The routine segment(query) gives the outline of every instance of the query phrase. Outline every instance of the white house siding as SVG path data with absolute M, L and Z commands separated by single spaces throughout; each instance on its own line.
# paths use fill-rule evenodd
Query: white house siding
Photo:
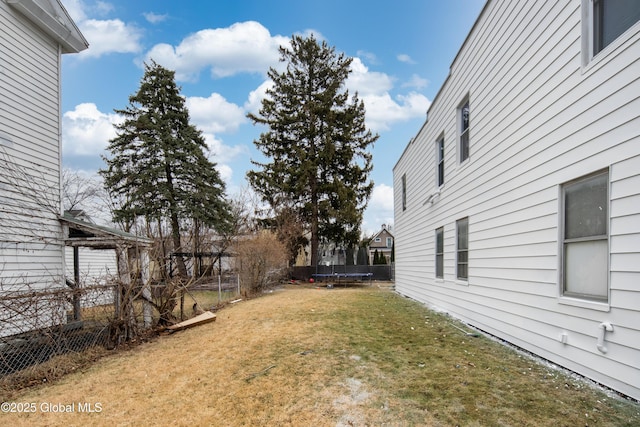
M 26 289 L 37 290 L 64 285 L 64 255 L 63 230 L 58 218 L 61 213 L 60 196 L 60 165 L 61 161 L 60 126 L 60 46 L 55 39 L 45 33 L 15 7 L 0 0 L 0 284 L 0 294 L 13 293 Z M 8 335 L 15 332 L 3 324 L 0 336 Z M 34 2 L 50 9 L 48 0 Z M 35 313 L 23 313 L 28 318 Z
M 113 293 L 109 286 L 110 283 L 114 283 L 114 279 L 118 278 L 118 271 L 116 253 L 115 249 L 95 249 L 88 247 L 78 247 L 79 269 L 79 275 L 81 287 L 94 289 L 83 294 L 82 306 L 86 307 L 113 303 Z M 73 280 L 74 276 L 74 259 L 72 247 L 66 247 L 65 252 L 66 276 L 69 280 Z
M 640 399 L 640 27 L 638 23 L 587 64 L 582 55 L 582 1 L 538 2 L 524 1 L 489 1 L 450 68 L 450 74 L 430 108 L 427 121 L 407 147 L 394 169 L 396 258 L 396 289 L 401 293 L 448 312 L 488 332 L 633 397 Z M 607 305 L 560 298 L 559 198 L 562 184 L 608 167 L 609 173 L 610 297 Z M 456 109 L 468 94 L 470 103 L 470 159 L 462 165 L 458 164 Z M 456 280 L 456 220 L 469 217 L 469 279 L 465 282 Z M 432 205 L 426 202 L 436 189 L 436 141 L 443 133 L 445 138 L 445 183 Z M 444 227 L 444 279 L 435 280 L 435 229 Z M 595 347 L 601 321 L 613 324 L 614 331 L 606 334 L 607 352 L 603 354 Z M 401 176 L 406 175 L 406 210 L 402 209 Z M 561 333 L 567 333 L 566 345 L 560 342 Z

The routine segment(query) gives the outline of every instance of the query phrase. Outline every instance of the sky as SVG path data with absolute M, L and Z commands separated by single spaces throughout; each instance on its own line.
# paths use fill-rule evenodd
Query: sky
M 292 35 L 313 35 L 353 60 L 346 88 L 365 103 L 367 127 L 380 136 L 372 148 L 374 189 L 361 226 L 365 235 L 376 233 L 383 224 L 393 225 L 393 168 L 410 139 L 416 135 L 426 118 L 426 112 L 447 76 L 452 62 L 484 5 L 485 0 L 324 0 L 320 2 L 293 0 L 105 0 L 62 0 L 63 4 L 89 43 L 89 48 L 81 53 L 64 55 L 62 69 L 62 122 L 63 166 L 92 176 L 103 166 L 108 141 L 115 136 L 114 124 L 123 120 L 114 110 L 127 108 L 129 97 L 137 91 L 144 73 L 144 63 L 152 60 L 176 73 L 176 80 L 186 101 L 192 124 L 202 131 L 209 148 L 209 158 L 216 164 L 231 197 L 248 188 L 246 172 L 252 168 L 251 159 L 260 160 L 260 155 L 253 143 L 264 129 L 253 125 L 246 115 L 250 112 L 257 113 L 269 84 L 267 70 L 279 66 L 278 46 L 287 46 Z

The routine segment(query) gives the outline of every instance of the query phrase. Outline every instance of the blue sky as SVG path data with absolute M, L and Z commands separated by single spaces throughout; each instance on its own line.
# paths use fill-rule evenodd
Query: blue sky
M 257 112 L 268 83 L 266 73 L 269 67 L 278 65 L 278 46 L 286 44 L 293 34 L 307 35 L 312 33 L 354 60 L 347 88 L 364 100 L 368 127 L 381 136 L 372 150 L 374 167 L 371 175 L 375 188 L 364 218 L 363 229 L 368 235 L 393 221 L 392 168 L 409 140 L 418 132 L 426 117 L 426 111 L 446 77 L 451 63 L 484 5 L 485 0 L 326 0 L 319 2 L 292 0 L 182 0 L 106 0 L 61 0 L 90 44 L 86 52 L 63 56 L 62 109 L 64 166 L 92 174 L 104 165 L 101 158 L 110 139 L 115 136 L 112 124 L 121 120 L 114 111 L 128 106 L 128 97 L 137 91 L 144 72 L 142 64 L 150 58 L 176 72 L 177 82 L 186 98 L 192 121 L 205 135 L 210 153 L 227 185 L 227 193 L 232 196 L 248 186 L 244 176 L 251 167 L 250 159 L 259 159 L 253 143 L 261 131 L 246 118 L 246 112 Z

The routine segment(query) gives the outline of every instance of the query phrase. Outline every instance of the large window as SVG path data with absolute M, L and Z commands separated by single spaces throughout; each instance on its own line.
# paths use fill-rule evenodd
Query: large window
M 458 279 L 464 280 L 468 280 L 468 218 L 464 218 L 457 221 L 456 222 L 457 247 L 456 274 Z
M 593 36 L 593 55 L 597 54 L 637 22 L 640 20 L 640 0 L 593 0 L 592 16 Z
M 445 228 L 441 227 L 436 230 L 436 244 L 435 251 L 436 255 L 435 260 L 435 274 L 436 278 L 443 278 L 444 276 L 444 229 Z
M 445 168 L 444 161 L 444 138 L 443 136 L 436 142 L 437 162 L 437 183 L 438 187 L 444 186 L 445 171 L 444 166 Z
M 563 222 L 562 226 L 563 240 L 563 263 L 562 267 L 563 295 L 601 301 L 608 301 L 608 191 L 609 183 L 607 170 L 564 185 L 562 189 Z
M 459 134 L 459 162 L 461 163 L 469 158 L 470 146 L 470 134 L 469 130 L 470 122 L 470 112 L 469 99 L 467 98 L 461 105 L 458 110 Z

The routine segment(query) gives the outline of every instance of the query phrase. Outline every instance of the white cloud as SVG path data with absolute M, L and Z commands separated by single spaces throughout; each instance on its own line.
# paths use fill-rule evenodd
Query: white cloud
M 416 63 L 409 55 L 405 54 L 400 54 L 396 56 L 398 61 L 410 64 L 416 64 Z
M 370 63 L 373 64 L 377 64 L 378 62 L 377 58 L 375 54 L 367 51 L 359 50 L 357 52 L 357 56 L 366 60 Z
M 351 91 L 357 91 L 360 98 L 365 103 L 367 125 L 374 131 L 381 131 L 388 130 L 392 124 L 423 116 L 426 112 L 430 103 L 426 97 L 416 92 L 412 92 L 406 95 L 399 95 L 394 99 L 389 92 L 393 89 L 394 79 L 384 73 L 370 71 L 359 58 L 354 58 L 351 67 L 352 71 L 346 83 L 347 88 Z M 421 84 L 421 81 L 415 80 L 413 84 Z
M 248 151 L 247 147 L 242 145 L 234 146 L 225 145 L 221 139 L 210 133 L 202 133 L 209 150 L 209 157 L 213 162 L 221 164 L 227 163 L 239 156 L 244 154 L 248 155 Z
M 104 20 L 89 19 L 78 22 L 78 26 L 90 45 L 88 49 L 79 54 L 85 57 L 99 57 L 105 54 L 112 53 L 136 53 L 141 50 L 140 39 L 143 33 L 136 26 L 129 25 L 118 19 Z
M 394 216 L 394 199 L 393 188 L 385 184 L 375 184 L 363 221 L 362 228 L 364 236 L 370 236 L 379 230 L 382 224 L 388 225 L 393 224 Z
M 266 96 L 266 90 L 273 88 L 274 84 L 271 79 L 265 81 L 257 88 L 249 93 L 248 99 L 245 103 L 244 107 L 245 111 L 257 114 L 262 105 L 262 101 Z
M 247 121 L 244 111 L 241 106 L 228 102 L 222 95 L 213 92 L 209 97 L 188 97 L 186 100 L 186 105 L 189 111 L 190 117 L 195 125 L 204 132 L 221 133 L 227 133 L 236 131 L 240 125 Z
M 74 110 L 65 112 L 62 119 L 63 140 L 63 149 L 66 154 L 88 156 L 99 154 L 107 147 L 109 140 L 117 136 L 113 124 L 122 122 L 122 118 L 115 114 L 107 114 L 100 112 L 95 104 L 91 103 L 84 103 L 76 106 Z
M 84 10 L 84 4 L 79 0 L 65 0 L 64 7 L 67 11 L 72 19 L 77 23 L 87 18 Z
M 351 73 L 348 78 L 346 84 L 347 88 L 351 91 L 357 91 L 360 96 L 383 93 L 390 90 L 393 86 L 393 79 L 384 73 L 370 71 L 362 62 L 359 58 L 353 58 L 351 65 Z
M 148 22 L 154 24 L 156 24 L 164 21 L 168 18 L 168 14 L 158 14 L 151 12 L 145 12 L 147 13 L 143 13 L 143 15 Z
M 176 80 L 196 81 L 202 68 L 210 68 L 213 77 L 224 77 L 243 72 L 254 73 L 266 73 L 269 67 L 278 63 L 279 56 L 278 49 L 280 45 L 289 45 L 289 38 L 281 36 L 271 36 L 267 28 L 257 22 L 249 21 L 234 24 L 227 28 L 205 29 L 197 32 L 183 39 L 181 43 L 175 47 L 167 44 L 159 44 L 154 46 L 145 55 L 145 61 L 152 59 L 163 66 L 176 71 Z
M 402 87 L 409 87 L 414 88 L 419 90 L 422 89 L 426 88 L 428 86 L 429 82 L 428 80 L 423 78 L 416 74 L 411 75 L 411 79 L 406 82 L 402 84 Z
M 142 48 L 140 42 L 142 31 L 137 27 L 117 19 L 109 19 L 105 20 L 90 18 L 90 15 L 104 16 L 113 10 L 113 6 L 109 2 L 97 1 L 90 5 L 82 0 L 65 0 L 65 8 L 89 43 L 89 48 L 73 56 L 78 58 L 97 57 L 110 53 L 139 53 Z
M 382 131 L 389 130 L 391 125 L 395 123 L 410 120 L 418 117 L 425 116 L 431 102 L 423 95 L 415 92 L 412 92 L 407 95 L 398 95 L 394 101 L 388 92 L 380 95 L 369 95 L 361 97 L 365 105 L 367 126 L 374 131 Z

